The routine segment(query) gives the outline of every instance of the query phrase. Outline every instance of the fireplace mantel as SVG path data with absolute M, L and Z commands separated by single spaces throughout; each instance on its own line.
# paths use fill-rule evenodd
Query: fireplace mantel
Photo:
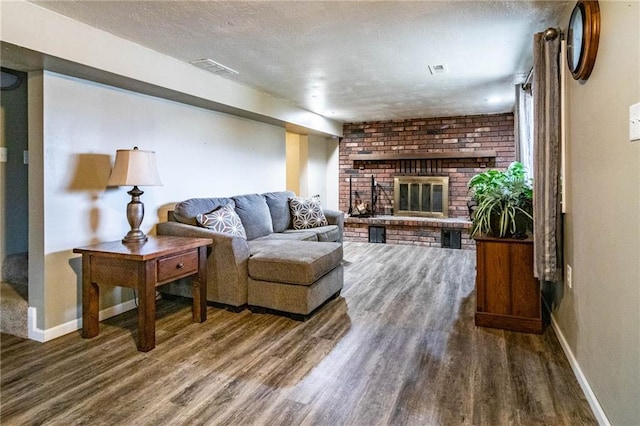
M 454 159 L 477 158 L 495 158 L 497 155 L 495 150 L 475 150 L 471 151 L 455 151 L 433 152 L 411 153 L 362 153 L 352 154 L 348 157 L 350 161 L 376 161 L 399 160 L 421 160 Z

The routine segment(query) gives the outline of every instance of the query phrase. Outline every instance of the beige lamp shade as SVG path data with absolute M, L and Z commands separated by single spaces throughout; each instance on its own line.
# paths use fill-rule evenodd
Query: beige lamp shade
M 108 181 L 108 186 L 157 186 L 162 185 L 158 172 L 155 157 L 155 152 L 151 151 L 140 150 L 136 147 L 132 150 L 117 150 L 115 161 L 111 174 Z

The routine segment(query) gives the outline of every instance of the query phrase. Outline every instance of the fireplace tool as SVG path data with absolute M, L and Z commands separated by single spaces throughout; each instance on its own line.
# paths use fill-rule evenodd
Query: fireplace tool
M 363 202 L 357 190 L 352 192 L 352 182 L 350 177 L 349 181 L 350 185 L 349 200 L 349 215 L 356 217 L 370 217 L 374 216 L 375 212 L 375 206 L 377 202 L 377 198 L 376 187 L 374 176 L 371 176 L 371 197 L 370 202 Z M 353 206 L 352 193 L 355 193 L 355 206 Z

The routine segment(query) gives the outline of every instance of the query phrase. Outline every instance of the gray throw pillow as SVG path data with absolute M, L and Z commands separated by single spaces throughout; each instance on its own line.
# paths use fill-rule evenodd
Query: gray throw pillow
M 292 198 L 296 196 L 294 192 L 288 191 L 282 191 L 278 192 L 263 193 L 270 211 L 274 232 L 279 233 L 283 232 L 289 228 L 291 223 L 291 218 L 289 206 L 289 198 Z
M 233 203 L 232 198 L 193 198 L 191 199 L 185 200 L 176 204 L 174 208 L 174 217 L 178 222 L 196 226 L 198 225 L 196 218 L 197 214 L 203 214 L 214 210 L 228 203 Z
M 233 202 L 222 206 L 208 213 L 196 215 L 196 219 L 199 225 L 217 232 L 228 234 L 246 239 L 247 238 L 245 229 L 239 217 L 235 211 Z
M 307 198 L 299 197 L 293 197 L 289 199 L 289 203 L 291 214 L 293 221 L 293 226 L 295 230 L 315 228 L 328 225 L 328 221 L 323 213 L 319 197 L 314 197 Z
M 273 233 L 273 227 L 270 212 L 264 196 L 257 194 L 249 194 L 232 197 L 236 205 L 235 210 L 241 220 L 246 232 L 248 241 Z

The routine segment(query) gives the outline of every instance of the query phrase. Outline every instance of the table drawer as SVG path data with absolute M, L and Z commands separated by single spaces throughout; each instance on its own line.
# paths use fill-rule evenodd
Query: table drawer
M 193 274 L 198 271 L 198 250 L 194 250 L 184 253 L 164 258 L 158 260 L 157 265 L 157 281 L 160 282 L 168 280 L 172 278 Z

